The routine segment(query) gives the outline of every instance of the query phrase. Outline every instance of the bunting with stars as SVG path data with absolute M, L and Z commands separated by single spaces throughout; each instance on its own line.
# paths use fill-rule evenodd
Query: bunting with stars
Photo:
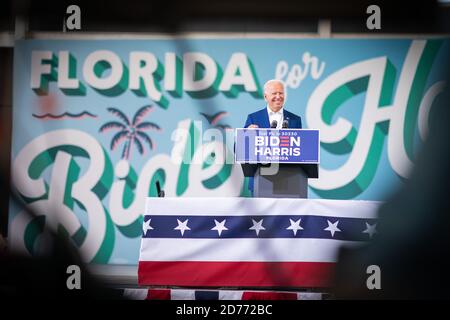
M 215 287 L 329 287 L 339 248 L 344 245 L 352 246 L 364 243 L 376 235 L 376 213 L 380 203 L 374 201 L 294 199 L 244 198 L 148 198 L 144 217 L 138 273 L 139 285 Z

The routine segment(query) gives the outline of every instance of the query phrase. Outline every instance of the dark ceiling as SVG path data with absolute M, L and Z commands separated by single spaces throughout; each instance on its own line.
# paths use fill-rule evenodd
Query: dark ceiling
M 334 25 L 346 31 L 365 31 L 365 22 L 368 16 L 366 9 L 370 4 L 380 5 L 384 32 L 435 32 L 444 28 L 446 19 L 441 18 L 444 13 L 448 19 L 448 8 L 443 8 L 432 0 L 393 0 L 389 1 L 349 0 L 306 0 L 230 0 L 226 1 L 208 0 L 164 0 L 158 1 L 140 0 L 58 1 L 42 0 L 38 1 L 22 0 L 14 1 L 2 1 L 0 13 L 2 21 L 1 26 L 11 28 L 14 24 L 14 16 L 19 14 L 27 17 L 30 30 L 51 31 L 61 31 L 67 5 L 77 4 L 81 7 L 83 31 L 104 31 L 108 32 L 131 31 L 163 31 L 170 32 L 191 31 L 196 28 L 200 31 L 260 31 L 276 30 L 309 31 L 309 25 L 317 26 L 317 19 L 332 19 Z M 346 24 L 351 29 L 345 30 Z

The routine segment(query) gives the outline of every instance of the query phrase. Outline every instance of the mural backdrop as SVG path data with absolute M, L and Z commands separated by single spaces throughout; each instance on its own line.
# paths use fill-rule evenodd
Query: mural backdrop
M 248 114 L 266 106 L 262 91 L 263 84 L 272 77 L 284 80 L 287 87 L 286 109 L 301 116 L 304 128 L 320 129 L 321 160 L 319 180 L 310 180 L 309 192 L 310 198 L 381 200 L 401 184 L 408 174 L 421 143 L 427 136 L 429 117 L 435 105 L 443 102 L 440 94 L 447 85 L 444 72 L 450 43 L 448 39 L 418 40 L 405 39 L 385 40 L 352 39 L 346 40 L 262 39 L 182 39 L 178 40 L 78 40 L 70 41 L 28 40 L 16 42 L 14 61 L 12 175 L 17 191 L 30 207 L 41 214 L 33 220 L 12 202 L 10 212 L 10 237 L 13 246 L 32 254 L 38 250 L 43 228 L 53 226 L 73 239 L 88 262 L 115 264 L 137 264 L 145 197 L 156 196 L 156 181 L 160 183 L 168 197 L 229 197 L 248 196 L 247 186 L 239 165 L 233 165 L 233 129 L 242 127 Z

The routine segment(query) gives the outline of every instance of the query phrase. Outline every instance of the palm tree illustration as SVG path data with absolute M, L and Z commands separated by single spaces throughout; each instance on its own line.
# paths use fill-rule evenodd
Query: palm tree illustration
M 138 151 L 142 155 L 144 152 L 144 142 L 148 144 L 149 147 L 152 151 L 155 145 L 149 135 L 144 131 L 149 130 L 155 130 L 160 131 L 161 129 L 158 125 L 152 122 L 143 121 L 148 113 L 152 110 L 153 106 L 149 105 L 140 108 L 135 114 L 132 121 L 120 110 L 109 106 L 107 110 L 121 120 L 121 122 L 117 121 L 111 121 L 106 123 L 100 127 L 99 132 L 105 132 L 109 130 L 120 130 L 113 137 L 110 144 L 110 149 L 113 150 L 124 141 L 125 143 L 122 152 L 121 159 L 130 159 L 131 157 L 132 146 L 135 145 Z
M 229 115 L 228 114 L 228 113 L 224 111 L 220 111 L 216 113 L 209 115 L 205 113 L 201 112 L 198 113 L 205 117 L 209 124 L 216 128 L 224 130 L 227 129 L 232 129 L 230 128 L 232 127 L 227 124 L 218 124 L 219 121 L 223 118 Z

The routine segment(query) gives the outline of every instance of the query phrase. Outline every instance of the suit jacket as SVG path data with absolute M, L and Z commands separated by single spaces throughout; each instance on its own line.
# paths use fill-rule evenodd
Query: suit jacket
M 249 114 L 244 127 L 247 128 L 249 125 L 254 124 L 258 125 L 261 128 L 270 128 L 269 117 L 267 110 L 267 106 L 265 108 L 256 112 Z M 288 127 L 293 128 L 302 129 L 301 117 L 294 114 L 284 109 L 283 110 L 283 117 L 284 119 L 288 118 Z
M 256 112 L 249 114 L 244 127 L 246 128 L 252 124 L 256 124 L 261 128 L 270 128 L 269 117 L 267 110 L 267 106 L 265 108 Z M 288 111 L 283 108 L 283 118 L 286 119 L 288 118 L 288 128 L 300 129 L 302 128 L 301 117 L 294 114 Z M 253 190 L 254 182 L 252 176 L 249 180 L 249 184 L 248 188 L 253 194 Z

